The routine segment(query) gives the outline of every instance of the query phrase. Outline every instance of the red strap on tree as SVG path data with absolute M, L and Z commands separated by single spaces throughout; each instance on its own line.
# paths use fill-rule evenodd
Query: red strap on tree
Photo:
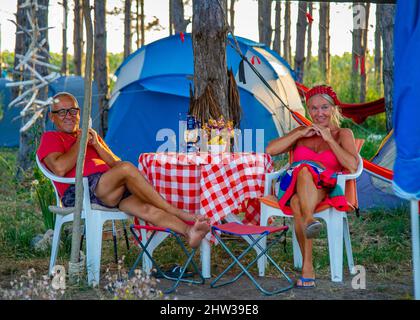
M 184 43 L 185 39 L 185 36 L 183 32 L 180 32 L 180 38 L 183 43 Z
M 358 70 L 359 62 L 359 56 L 357 55 L 355 55 L 355 70 Z
M 313 20 L 314 20 L 311 14 L 310 13 L 306 13 L 306 16 L 309 24 L 312 24 Z
M 365 75 L 366 74 L 365 67 L 365 56 L 362 56 L 361 59 L 361 68 L 360 73 L 361 75 Z

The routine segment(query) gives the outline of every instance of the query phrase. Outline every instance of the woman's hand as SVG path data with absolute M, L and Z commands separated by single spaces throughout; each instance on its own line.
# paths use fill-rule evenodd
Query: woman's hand
M 317 125 L 315 124 L 312 125 L 312 126 L 318 135 L 320 135 L 323 139 L 323 140 L 327 142 L 327 143 L 333 141 L 334 139 L 332 136 L 330 128 L 328 127 L 325 128 Z
M 302 129 L 301 130 L 302 137 L 305 138 L 311 137 L 318 133 L 316 129 L 312 126 L 307 126 Z

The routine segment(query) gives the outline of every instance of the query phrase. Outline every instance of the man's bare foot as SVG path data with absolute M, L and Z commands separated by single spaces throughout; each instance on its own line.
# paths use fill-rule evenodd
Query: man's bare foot
M 210 225 L 204 220 L 197 220 L 193 226 L 189 228 L 187 232 L 188 242 L 191 248 L 197 248 L 200 244 L 202 240 L 210 230 Z

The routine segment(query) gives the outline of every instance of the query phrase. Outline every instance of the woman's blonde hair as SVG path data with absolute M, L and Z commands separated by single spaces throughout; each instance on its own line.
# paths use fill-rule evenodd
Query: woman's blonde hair
M 329 102 L 333 108 L 332 114 L 331 117 L 331 123 L 335 126 L 339 128 L 341 124 L 341 122 L 343 118 L 340 107 L 335 104 L 333 98 L 331 97 L 327 94 L 319 94 L 319 95 Z M 317 95 L 315 95 L 310 98 L 309 97 L 308 104 L 309 104 L 310 99 Z

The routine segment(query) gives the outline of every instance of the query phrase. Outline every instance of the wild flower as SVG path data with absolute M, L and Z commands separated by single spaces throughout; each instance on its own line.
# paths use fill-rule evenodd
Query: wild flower
M 51 284 L 50 277 L 46 275 L 42 275 L 41 279 L 37 279 L 35 269 L 32 268 L 27 271 L 27 273 L 20 276 L 19 279 L 13 279 L 10 283 L 10 289 L 6 289 L 0 288 L 0 298 L 7 300 L 58 300 L 62 298 L 64 294 L 64 290 L 57 290 L 53 288 Z
M 105 277 L 107 284 L 103 287 L 106 291 L 112 294 L 114 300 L 152 300 L 162 298 L 163 294 L 160 290 L 157 290 L 157 280 L 138 269 L 134 270 L 134 275 L 130 277 L 123 266 L 123 262 L 126 256 L 123 256 L 121 260 L 118 261 L 117 273 L 112 274 L 109 269 L 106 270 Z

